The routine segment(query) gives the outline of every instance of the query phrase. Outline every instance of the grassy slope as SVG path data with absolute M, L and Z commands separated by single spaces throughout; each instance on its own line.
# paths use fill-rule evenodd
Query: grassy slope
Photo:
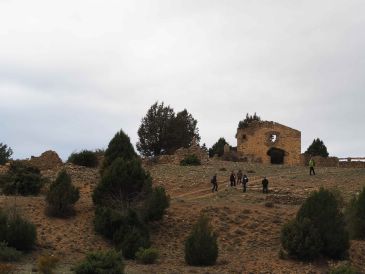
M 308 176 L 308 168 L 300 167 L 268 166 L 251 164 L 214 161 L 205 166 L 191 167 L 182 167 L 174 165 L 158 165 L 147 167 L 153 176 L 155 185 L 164 185 L 172 199 L 170 209 L 162 222 L 153 226 L 153 243 L 160 251 L 161 257 L 158 263 L 152 266 L 142 266 L 131 262 L 127 262 L 127 273 L 274 273 L 320 273 L 328 269 L 328 262 L 323 260 L 311 264 L 279 259 L 278 254 L 280 247 L 280 227 L 288 220 L 294 216 L 301 203 L 310 192 L 317 189 L 321 186 L 339 189 L 347 202 L 365 183 L 365 169 L 316 168 L 317 176 Z M 49 219 L 43 215 L 44 205 L 43 197 L 19 197 L 16 201 L 17 205 L 38 227 L 39 248 L 28 257 L 21 268 L 29 270 L 39 254 L 51 253 L 61 258 L 64 267 L 81 259 L 86 252 L 97 249 L 104 249 L 110 247 L 102 238 L 94 234 L 92 225 L 93 209 L 90 196 L 93 187 L 98 179 L 98 171 L 82 168 L 68 167 L 76 185 L 81 188 L 81 198 L 76 207 L 78 214 L 75 218 L 68 220 Z M 197 218 L 203 212 L 209 215 L 215 228 L 219 235 L 219 244 L 220 252 L 217 266 L 204 268 L 191 268 L 184 264 L 183 242 Z M 229 175 L 232 169 L 255 172 L 248 174 L 250 179 L 248 193 L 242 193 L 241 186 L 234 190 L 227 186 Z M 360 269 L 365 270 L 365 242 L 353 241 L 350 253 L 350 261 Z M 216 171 L 218 174 L 219 192 L 214 194 L 210 192 L 210 178 Z M 261 193 L 261 180 L 263 175 L 268 176 L 270 193 L 266 195 Z M 0 197 L 0 206 L 14 204 L 14 198 Z M 66 273 L 64 269 L 56 273 Z

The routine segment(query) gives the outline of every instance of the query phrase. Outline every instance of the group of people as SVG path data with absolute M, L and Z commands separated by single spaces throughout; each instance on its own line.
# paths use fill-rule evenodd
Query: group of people
M 240 184 L 242 184 L 243 190 L 243 192 L 246 192 L 247 188 L 247 184 L 249 181 L 248 175 L 244 174 L 243 174 L 242 170 L 239 170 L 236 175 L 234 171 L 231 172 L 229 179 L 229 183 L 230 187 L 235 187 L 239 185 Z M 218 187 L 217 174 L 214 174 L 214 175 L 211 180 L 212 188 L 212 192 L 216 192 L 218 191 Z M 263 193 L 268 193 L 268 188 L 269 182 L 265 175 L 262 181 L 263 191 Z
M 231 187 L 235 187 L 239 185 L 240 184 L 242 184 L 243 188 L 243 192 L 246 192 L 247 188 L 247 184 L 249 181 L 247 175 L 242 173 L 242 170 L 238 170 L 237 174 L 236 175 L 234 171 L 231 172 L 229 179 L 229 184 Z M 216 192 L 218 191 L 218 187 L 217 174 L 214 174 L 214 175 L 211 180 L 212 188 L 212 192 Z M 269 182 L 265 175 L 262 181 L 262 191 L 263 193 L 267 193 L 269 192 L 268 188 Z M 311 156 L 308 164 L 310 169 L 310 175 L 315 175 L 314 166 L 315 168 L 315 163 L 312 157 Z

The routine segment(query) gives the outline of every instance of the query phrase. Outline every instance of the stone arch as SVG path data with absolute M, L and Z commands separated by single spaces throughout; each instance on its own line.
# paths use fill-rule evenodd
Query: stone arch
M 273 147 L 268 150 L 267 155 L 270 156 L 270 163 L 273 164 L 284 164 L 284 158 L 286 155 L 287 153 L 282 149 Z

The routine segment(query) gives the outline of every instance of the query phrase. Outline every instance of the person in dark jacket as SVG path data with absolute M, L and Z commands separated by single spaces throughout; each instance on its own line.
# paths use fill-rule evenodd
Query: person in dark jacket
M 230 177 L 230 185 L 231 187 L 236 186 L 236 177 L 234 171 L 232 171 Z
M 218 190 L 217 175 L 218 174 L 214 174 L 214 175 L 211 180 L 212 186 L 213 184 L 212 191 L 213 192 L 217 192 Z
M 241 182 L 242 184 L 242 172 L 240 169 L 237 173 L 237 187 Z
M 269 182 L 267 178 L 266 177 L 265 175 L 263 181 L 262 179 L 263 193 L 268 193 L 268 186 Z
M 242 179 L 243 191 L 244 192 L 246 192 L 246 186 L 249 180 L 246 174 L 244 174 Z

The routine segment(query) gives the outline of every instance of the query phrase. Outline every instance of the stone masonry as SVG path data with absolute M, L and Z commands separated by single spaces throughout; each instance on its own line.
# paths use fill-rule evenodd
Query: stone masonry
M 252 122 L 248 127 L 237 129 L 236 140 L 237 138 L 237 151 L 240 157 L 241 158 L 245 158 L 250 161 L 259 162 L 266 164 L 273 163 L 291 165 L 301 165 L 301 132 L 281 124 L 270 121 L 261 121 L 259 122 Z
M 49 150 L 41 154 L 39 157 L 31 156 L 31 159 L 26 162 L 32 166 L 36 167 L 41 170 L 45 170 L 56 169 L 63 165 L 62 161 L 56 152 L 54 151 Z

